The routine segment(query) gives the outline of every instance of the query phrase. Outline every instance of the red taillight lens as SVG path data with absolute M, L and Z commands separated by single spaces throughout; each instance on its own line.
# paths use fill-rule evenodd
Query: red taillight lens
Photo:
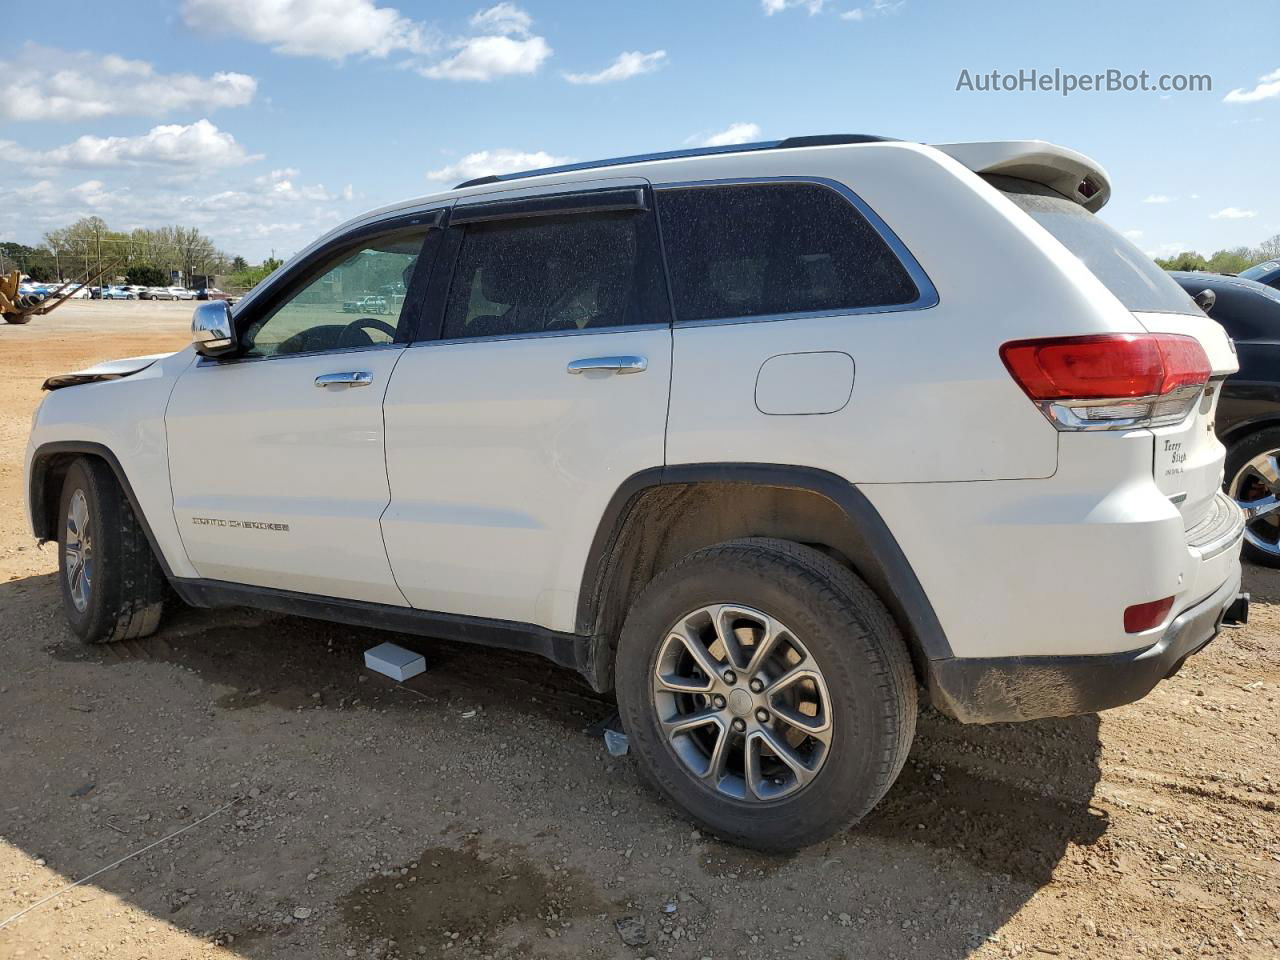
M 1003 363 L 1027 395 L 1044 409 L 1047 416 L 1063 429 L 1125 427 L 1154 422 L 1169 422 L 1185 416 L 1212 371 L 1201 343 L 1191 337 L 1166 334 L 1112 334 L 1014 341 L 1002 345 L 1000 352 Z
M 1139 633 L 1153 628 L 1162 623 L 1172 606 L 1175 598 L 1171 596 L 1158 600 L 1139 604 L 1128 607 L 1124 612 L 1124 628 L 1127 633 Z

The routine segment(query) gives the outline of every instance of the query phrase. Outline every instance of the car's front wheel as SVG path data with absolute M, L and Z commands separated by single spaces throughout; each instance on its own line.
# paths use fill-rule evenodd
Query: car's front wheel
M 792 850 L 823 839 L 868 813 L 894 782 L 907 756 L 916 721 L 916 684 L 904 641 L 881 601 L 851 571 L 814 549 L 787 541 L 753 538 L 715 545 L 690 554 L 648 585 L 629 614 L 619 641 L 616 677 L 620 712 L 643 773 L 661 793 L 714 833 L 734 842 L 765 850 Z
M 164 576 L 125 495 L 107 464 L 96 458 L 80 458 L 71 465 L 64 480 L 59 513 L 59 579 L 66 613 L 72 629 L 85 643 L 101 643 L 146 636 L 158 629 L 165 595 Z

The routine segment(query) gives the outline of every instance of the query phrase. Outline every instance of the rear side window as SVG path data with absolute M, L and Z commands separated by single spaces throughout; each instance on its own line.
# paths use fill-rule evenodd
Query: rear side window
M 878 233 L 849 201 L 827 186 L 804 183 L 767 183 L 673 188 L 660 191 L 658 206 L 677 320 L 704 320 L 847 310 L 910 304 L 920 298 L 918 289 L 900 261 Z
M 450 291 L 442 335 L 446 339 L 564 332 L 647 323 L 668 323 L 669 313 L 662 285 L 652 214 L 642 211 L 531 217 L 467 225 Z
M 1021 179 L 988 175 L 987 180 L 1049 232 L 1072 253 L 1131 311 L 1167 312 L 1196 314 L 1200 311 L 1178 284 L 1148 256 L 1106 223 L 1073 201 L 1042 185 Z

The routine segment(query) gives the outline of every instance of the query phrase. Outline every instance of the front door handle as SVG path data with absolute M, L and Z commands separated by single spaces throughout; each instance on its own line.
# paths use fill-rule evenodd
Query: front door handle
M 579 374 L 590 371 L 602 371 L 619 374 L 628 374 L 642 372 L 647 369 L 647 358 L 640 356 L 607 356 L 580 359 L 569 362 L 567 366 L 567 372 L 571 374 Z
M 371 385 L 373 381 L 373 374 L 368 371 L 350 371 L 319 375 L 314 379 L 315 386 L 321 388 L 351 388 Z

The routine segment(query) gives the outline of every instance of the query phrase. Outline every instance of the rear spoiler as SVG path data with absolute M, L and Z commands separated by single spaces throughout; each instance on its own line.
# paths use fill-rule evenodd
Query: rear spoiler
M 975 173 L 1001 175 L 1023 179 L 1044 185 L 1096 213 L 1107 203 L 1111 193 L 1110 181 L 1104 169 L 1090 158 L 1073 150 L 1040 140 L 1005 141 L 935 144 L 935 148 L 950 156 Z

